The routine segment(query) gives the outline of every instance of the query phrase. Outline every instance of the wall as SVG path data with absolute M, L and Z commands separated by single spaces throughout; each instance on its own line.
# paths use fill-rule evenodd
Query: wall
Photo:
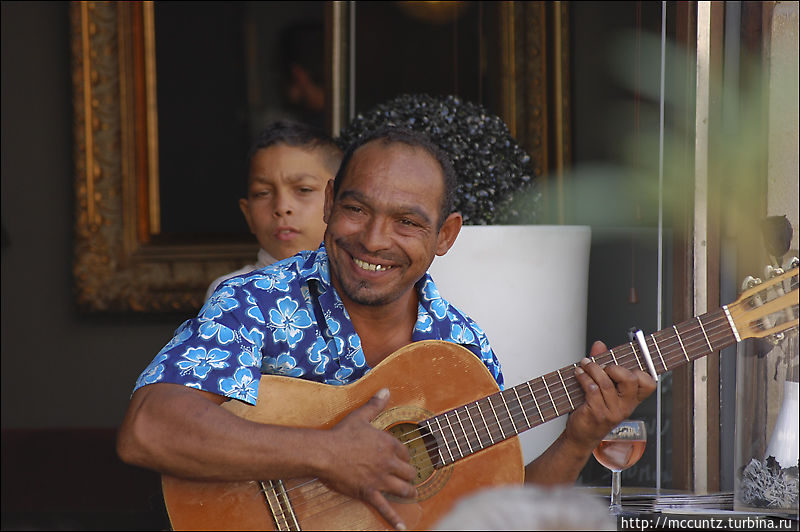
M 119 423 L 137 375 L 169 338 L 181 318 L 100 317 L 78 315 L 72 291 L 73 161 L 68 4 L 2 2 L 2 427 L 114 427 Z
M 114 450 L 115 428 L 120 422 L 137 375 L 169 338 L 182 317 L 97 317 L 78 314 L 72 291 L 73 161 L 68 2 L 2 2 L 2 252 L 2 530 L 68 529 L 166 529 L 157 474 L 120 463 Z M 41 497 L 43 487 L 58 497 Z

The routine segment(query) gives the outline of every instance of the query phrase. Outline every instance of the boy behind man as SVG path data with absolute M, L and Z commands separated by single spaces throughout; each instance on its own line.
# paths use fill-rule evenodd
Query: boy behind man
M 316 249 L 322 240 L 325 229 L 323 218 L 325 188 L 328 181 L 334 178 L 342 158 L 342 151 L 332 139 L 314 127 L 292 121 L 279 121 L 272 124 L 260 133 L 250 150 L 247 197 L 240 199 L 239 206 L 251 230 L 261 246 L 257 256 L 257 262 L 220 277 L 211 283 L 206 294 L 207 300 L 224 280 L 264 267 L 307 249 Z

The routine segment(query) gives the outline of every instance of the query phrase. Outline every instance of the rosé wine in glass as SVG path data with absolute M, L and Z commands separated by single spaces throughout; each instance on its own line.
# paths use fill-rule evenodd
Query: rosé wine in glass
M 609 511 L 616 516 L 622 512 L 620 492 L 621 488 L 621 472 L 635 464 L 642 456 L 645 450 L 647 435 L 644 421 L 638 420 L 625 420 L 613 429 L 600 443 L 593 451 L 593 454 L 600 464 L 612 471 L 612 481 Z

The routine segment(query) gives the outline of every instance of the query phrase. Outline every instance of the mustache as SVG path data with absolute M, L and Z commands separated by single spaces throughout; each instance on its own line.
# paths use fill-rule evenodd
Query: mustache
M 359 242 L 353 239 L 346 237 L 341 237 L 334 240 L 335 244 L 341 249 L 353 256 L 358 257 L 369 262 L 373 259 L 378 262 L 383 261 L 389 262 L 393 264 L 404 264 L 407 262 L 404 255 L 388 251 L 372 252 L 368 250 Z

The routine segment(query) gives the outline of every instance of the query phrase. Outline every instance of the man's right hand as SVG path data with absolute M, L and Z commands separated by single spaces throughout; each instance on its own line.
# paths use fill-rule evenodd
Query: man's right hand
M 350 497 L 361 499 L 374 507 L 394 528 L 402 530 L 406 528 L 400 517 L 384 496 L 388 494 L 403 498 L 414 498 L 417 493 L 412 481 L 416 475 L 416 470 L 410 463 L 409 451 L 402 443 L 387 433 L 376 428 L 369 423 L 385 408 L 389 398 L 389 390 L 382 389 L 366 403 L 349 414 L 330 431 L 331 447 L 334 457 L 319 476 L 331 488 Z
M 157 383 L 139 389 L 134 393 L 118 436 L 118 452 L 123 461 L 173 476 L 197 480 L 224 481 L 247 481 L 256 478 L 277 478 L 318 477 L 331 488 L 350 497 L 363 500 L 374 507 L 393 526 L 401 529 L 405 526 L 383 494 L 406 498 L 415 496 L 416 491 L 411 482 L 417 472 L 410 464 L 409 453 L 404 445 L 387 433 L 373 427 L 370 422 L 388 403 L 388 391 L 380 392 L 361 407 L 353 411 L 329 431 L 262 424 L 243 419 L 217 406 L 226 398 L 177 384 Z

